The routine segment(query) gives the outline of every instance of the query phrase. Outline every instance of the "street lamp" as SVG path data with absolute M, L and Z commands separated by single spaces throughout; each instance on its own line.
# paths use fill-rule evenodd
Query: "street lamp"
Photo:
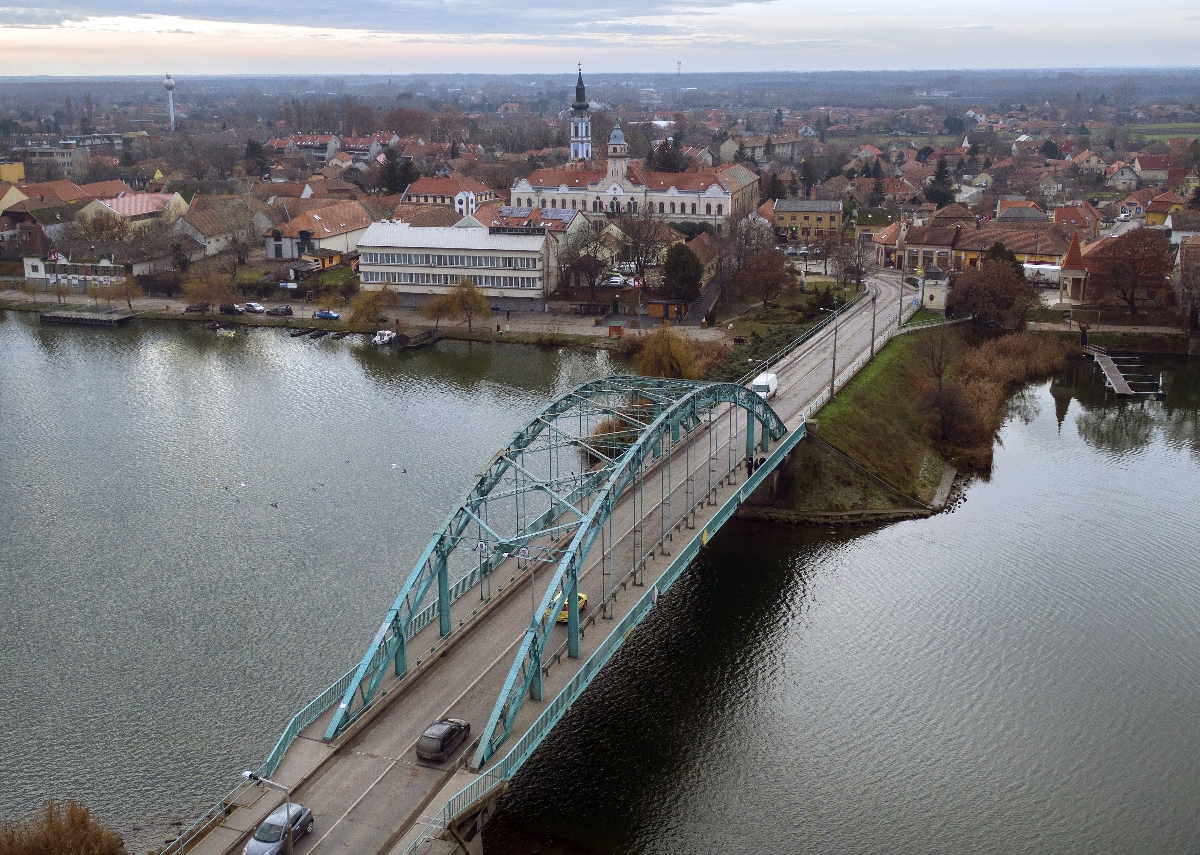
M 875 337 L 876 315 L 876 301 L 878 294 L 878 289 L 872 286 L 872 321 L 871 330 L 870 353 L 870 360 L 873 360 L 874 354 Z
M 831 312 L 833 316 L 835 324 L 834 328 L 833 349 L 831 371 L 830 394 L 830 401 L 834 401 L 835 395 L 836 365 L 836 353 L 837 339 L 840 309 L 828 309 L 823 307 L 819 307 L 820 311 Z
M 290 792 L 290 788 L 275 782 L 250 770 L 246 770 L 241 773 L 243 778 L 258 784 L 281 791 L 285 794 L 285 801 L 286 809 L 284 822 L 285 850 L 288 855 L 292 855 L 293 848 Z

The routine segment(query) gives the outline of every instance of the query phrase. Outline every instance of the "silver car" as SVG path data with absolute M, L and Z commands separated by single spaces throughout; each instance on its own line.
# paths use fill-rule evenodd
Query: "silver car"
M 279 805 L 258 827 L 244 848 L 243 855 L 277 855 L 287 851 L 285 832 L 285 818 L 287 814 L 287 805 Z M 297 803 L 290 803 L 291 817 L 290 830 L 293 843 L 301 836 L 310 834 L 313 829 L 313 816 L 310 810 Z

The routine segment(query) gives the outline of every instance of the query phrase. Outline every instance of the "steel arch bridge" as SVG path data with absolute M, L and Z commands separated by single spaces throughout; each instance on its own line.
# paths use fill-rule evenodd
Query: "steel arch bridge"
M 698 499 L 744 459 L 732 440 L 745 434 L 744 458 L 754 457 L 756 443 L 765 451 L 787 433 L 787 427 L 764 400 L 740 385 L 614 375 L 580 385 L 549 403 L 512 437 L 483 470 L 465 499 L 447 518 L 411 571 L 355 672 L 325 732 L 326 741 L 334 739 L 371 707 L 390 672 L 401 678 L 408 672 L 409 648 L 415 636 L 436 619 L 442 639 L 464 626 L 465 618 L 454 625 L 452 606 L 477 588 L 480 602 L 491 599 L 491 575 L 510 557 L 521 567 L 554 567 L 544 580 L 545 588 L 481 738 L 471 766 L 481 768 L 510 735 L 525 698 L 542 700 L 545 649 L 560 610 L 567 611 L 567 656 L 580 656 L 579 575 L 596 541 L 600 539 L 601 615 L 608 616 L 613 593 L 613 509 L 630 493 L 637 518 L 632 530 L 634 572 L 645 556 L 647 477 L 663 483 L 648 513 L 658 507 L 657 532 L 664 542 L 672 518 L 670 510 L 672 456 L 685 454 L 685 505 L 694 508 Z M 700 472 L 696 443 L 706 434 L 708 443 L 706 473 Z M 728 420 L 724 452 L 713 425 Z M 470 615 L 468 607 L 460 603 L 459 612 Z

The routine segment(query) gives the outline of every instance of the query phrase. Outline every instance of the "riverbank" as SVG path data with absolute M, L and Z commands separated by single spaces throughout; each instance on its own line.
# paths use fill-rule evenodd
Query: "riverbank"
M 475 318 L 469 330 L 466 321 L 438 324 L 437 333 L 442 338 L 470 341 L 507 342 L 548 346 L 568 346 L 613 349 L 619 346 L 619 339 L 610 338 L 607 323 L 596 324 L 596 317 L 548 312 L 493 312 L 488 318 Z M 259 326 L 298 329 L 322 329 L 372 335 L 383 326 L 411 334 L 434 328 L 414 310 L 390 308 L 385 312 L 389 319 L 386 323 L 364 324 L 351 322 L 343 311 L 341 320 L 322 320 L 311 317 L 318 307 L 310 303 L 290 303 L 295 315 L 281 317 L 262 314 L 227 315 L 185 312 L 187 302 L 180 298 L 143 297 L 132 299 L 132 310 L 139 319 L 208 323 L 215 320 L 223 326 Z M 21 291 L 0 291 L 0 308 L 28 312 L 66 309 L 96 311 L 104 309 L 90 299 L 69 299 L 60 304 L 53 300 L 36 300 Z M 686 337 L 700 341 L 722 342 L 726 335 L 721 329 L 675 326 L 674 330 Z M 639 327 L 626 326 L 623 334 L 637 336 L 657 329 L 658 321 L 638 317 Z M 268 309 L 285 304 L 280 302 L 263 302 Z M 125 304 L 113 303 L 114 307 L 125 308 Z
M 771 485 L 744 514 L 750 518 L 792 522 L 869 522 L 928 515 L 945 507 L 956 475 L 990 472 L 995 439 L 1008 413 L 1007 399 L 1020 385 L 1062 369 L 1078 347 L 1049 334 L 1019 333 L 989 339 L 968 325 L 953 325 L 922 330 L 894 339 L 809 423 L 811 441 L 802 442 Z

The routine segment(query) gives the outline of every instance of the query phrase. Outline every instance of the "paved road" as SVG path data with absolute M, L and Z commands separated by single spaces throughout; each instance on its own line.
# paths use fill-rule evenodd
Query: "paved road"
M 448 715 L 472 721 L 476 736 L 488 718 L 530 620 L 535 591 L 527 575 L 511 561 L 497 570 L 492 579 L 511 580 L 469 627 L 445 641 L 438 639 L 435 621 L 410 643 L 410 663 L 430 646 L 439 646 L 440 656 L 414 668 L 414 676 L 395 690 L 369 721 L 333 748 L 321 742 L 327 716 L 311 726 L 288 752 L 275 779 L 297 787 L 292 798 L 314 809 L 316 830 L 296 847 L 297 853 L 381 853 L 400 848 L 441 805 L 435 798 L 449 783 L 466 748 L 442 766 L 417 761 L 413 745 L 427 724 Z M 792 429 L 798 426 L 804 409 L 829 383 L 835 331 L 831 326 L 776 367 L 781 388 L 772 405 Z M 685 481 L 689 469 L 685 455 L 676 451 L 668 464 L 660 464 L 648 480 L 648 494 L 659 489 L 651 482 L 670 473 L 671 519 L 664 528 L 658 507 L 651 507 L 643 522 L 647 547 L 672 530 L 672 523 L 685 519 L 691 507 Z M 246 833 L 280 800 L 264 793 L 257 801 L 227 818 L 222 828 L 202 840 L 191 852 L 220 853 L 239 850 Z M 838 371 L 870 346 L 871 300 L 866 300 L 839 320 L 837 332 Z M 585 627 L 581 660 L 561 659 L 549 667 L 544 697 L 551 700 L 608 633 L 606 620 Z M 615 573 L 618 584 L 631 567 L 634 510 L 627 496 L 613 513 Z M 744 455 L 744 426 L 730 430 L 727 408 L 716 412 L 716 440 L 719 475 Z M 875 277 L 877 333 L 896 321 L 902 287 L 898 275 Z M 578 583 L 591 605 L 582 617 L 595 618 L 601 598 L 599 548 L 594 548 Z M 738 489 L 738 473 L 715 488 L 715 503 L 698 508 L 694 523 L 702 527 L 719 506 Z M 705 454 L 691 460 L 696 487 L 693 500 L 702 502 L 711 482 Z M 543 705 L 526 701 L 503 754 L 539 713 Z M 469 618 L 481 601 L 471 592 L 452 607 L 452 625 Z M 644 581 L 650 585 L 668 568 L 669 557 L 648 562 Z M 620 618 L 644 588 L 633 588 L 617 596 L 616 619 Z M 548 654 L 565 642 L 565 627 L 557 627 L 547 647 Z M 696 431 L 697 448 L 708 450 L 707 426 Z M 534 565 L 535 578 L 547 579 L 550 567 Z M 696 532 L 684 530 L 682 544 Z M 540 603 L 544 582 L 535 597 Z

